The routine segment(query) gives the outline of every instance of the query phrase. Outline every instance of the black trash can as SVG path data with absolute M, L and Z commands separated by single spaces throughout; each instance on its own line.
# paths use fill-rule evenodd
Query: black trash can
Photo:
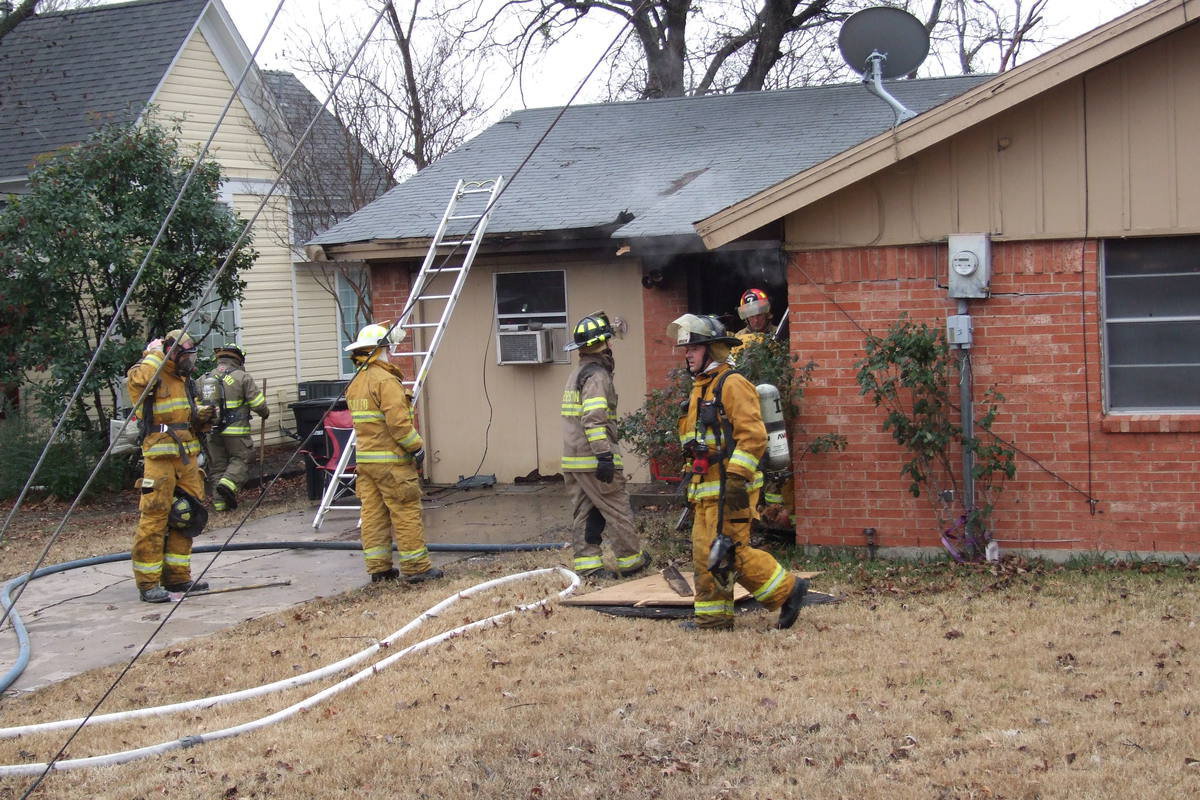
M 305 452 L 306 484 L 308 499 L 315 500 L 320 498 L 323 488 L 323 478 L 317 466 L 326 462 L 330 456 L 328 443 L 321 427 L 321 420 L 328 410 L 347 410 L 346 399 L 339 399 L 330 406 L 331 398 L 318 398 L 298 401 L 288 404 L 295 417 L 297 434 L 301 441 L 307 440 L 303 448 Z

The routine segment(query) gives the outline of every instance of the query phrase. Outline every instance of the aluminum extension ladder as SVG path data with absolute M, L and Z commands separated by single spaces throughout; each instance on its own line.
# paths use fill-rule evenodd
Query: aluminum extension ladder
M 413 378 L 403 382 L 410 388 L 414 407 L 424 385 L 451 316 L 464 287 L 470 269 L 482 241 L 491 214 L 503 187 L 503 175 L 492 179 L 477 181 L 459 180 L 443 215 L 414 283 L 398 325 L 412 334 L 406 341 L 411 342 L 413 350 L 395 353 L 398 358 L 412 358 L 417 366 Z M 355 449 L 356 434 L 352 433 L 325 488 L 312 525 L 319 530 L 329 510 L 359 510 L 361 505 L 334 505 Z M 453 277 L 453 286 L 448 290 L 433 285 L 442 276 Z M 465 253 L 459 266 L 449 266 L 449 257 L 464 249 Z

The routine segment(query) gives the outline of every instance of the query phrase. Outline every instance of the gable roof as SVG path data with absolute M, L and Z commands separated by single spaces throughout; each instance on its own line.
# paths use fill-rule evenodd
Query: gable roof
M 22 22 L 0 42 L 0 143 L 0 180 L 24 177 L 38 156 L 83 141 L 100 123 L 135 120 L 151 97 L 196 25 L 209 0 L 145 0 L 139 2 L 33 16 Z
M 998 75 L 931 112 L 908 121 L 886 135 L 881 134 L 820 163 L 813 164 L 696 222 L 695 228 L 708 248 L 717 248 L 868 177 L 905 158 L 956 135 L 962 131 L 1189 24 L 1193 24 L 1200 12 L 1200 0 L 1155 0 L 1006 72 Z
M 263 71 L 262 76 L 278 114 L 271 115 L 263 133 L 268 138 L 280 164 L 284 164 L 295 148 L 295 141 L 316 115 L 317 119 L 292 162 L 286 177 L 292 189 L 295 244 L 300 245 L 373 200 L 396 183 L 388 171 L 334 115 L 328 112 L 296 76 L 285 71 Z
M 601 229 L 615 238 L 695 236 L 692 223 L 892 127 L 893 110 L 856 83 L 784 90 L 575 106 L 567 111 L 497 203 L 488 226 L 488 235 Z M 508 179 L 560 112 L 559 108 L 516 111 L 311 242 L 321 245 L 432 237 L 458 178 L 477 180 L 503 175 Z M 939 106 L 986 79 L 987 75 L 892 82 L 889 89 L 917 113 Z M 634 217 L 622 223 L 618 216 L 627 211 Z

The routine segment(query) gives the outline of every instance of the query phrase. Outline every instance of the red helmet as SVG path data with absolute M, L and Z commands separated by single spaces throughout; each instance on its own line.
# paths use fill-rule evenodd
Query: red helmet
M 744 320 L 757 315 L 770 313 L 770 302 L 766 293 L 760 289 L 752 288 L 745 291 L 741 297 L 738 312 L 739 317 Z

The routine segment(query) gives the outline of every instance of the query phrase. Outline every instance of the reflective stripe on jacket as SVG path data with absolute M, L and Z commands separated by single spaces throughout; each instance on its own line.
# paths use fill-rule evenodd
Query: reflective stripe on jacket
M 762 420 L 757 391 L 744 376 L 733 371 L 724 382 L 720 393 L 725 417 L 732 425 L 732 443 L 723 443 L 724 449 L 730 453 L 726 460 L 726 473 L 735 473 L 746 477 L 748 489 L 762 488 L 764 477 L 757 467 L 766 447 L 766 429 Z M 699 405 L 712 399 L 720 375 L 731 371 L 729 364 L 722 364 L 716 368 L 697 377 L 693 383 L 687 411 L 679 423 L 680 442 L 685 448 L 702 439 L 708 444 L 710 463 L 708 471 L 702 476 L 693 476 L 688 492 L 688 500 L 694 502 L 714 502 L 719 498 L 721 454 L 716 446 L 716 431 L 707 430 L 701 435 L 698 429 Z
M 218 366 L 211 374 L 221 381 L 223 386 L 226 415 L 224 428 L 219 426 L 216 432 L 226 435 L 250 435 L 250 412 L 253 411 L 265 420 L 269 415 L 269 410 L 264 393 L 260 390 L 254 378 L 241 367 L 233 357 L 219 357 Z
M 402 384 L 403 374 L 397 366 L 376 358 L 357 374 L 348 387 L 346 397 L 357 437 L 355 458 L 358 464 L 412 464 L 412 454 L 423 447 L 423 441 L 413 424 L 411 409 L 411 392 Z
M 618 399 L 611 372 L 606 368 L 600 356 L 595 354 L 581 354 L 578 366 L 571 373 L 565 385 L 561 408 L 563 423 L 563 454 L 561 465 L 562 471 L 596 471 L 598 464 L 596 456 L 612 453 L 615 468 L 624 468 L 617 442 L 616 420 Z M 579 382 L 580 374 L 587 369 L 582 386 Z
M 142 442 L 143 456 L 147 458 L 180 457 L 180 445 L 189 457 L 196 456 L 200 451 L 199 441 L 190 428 L 175 428 L 170 433 L 158 431 L 156 426 L 190 424 L 192 407 L 189 401 L 187 384 L 184 379 L 177 375 L 174 361 L 168 361 L 158 375 L 149 433 Z M 134 413 L 140 417 L 145 403 L 138 400 L 164 359 L 163 352 L 146 350 L 141 361 L 127 371 L 127 390 L 130 402 L 134 407 Z M 178 445 L 172 434 L 180 440 Z

